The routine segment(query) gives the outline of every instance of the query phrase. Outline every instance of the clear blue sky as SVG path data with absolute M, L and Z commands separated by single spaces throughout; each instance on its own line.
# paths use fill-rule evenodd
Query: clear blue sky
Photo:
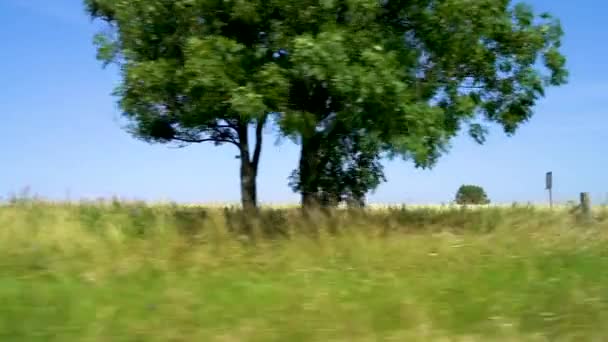
M 148 200 L 169 199 L 184 202 L 239 201 L 238 166 L 233 147 L 215 147 L 211 145 L 194 145 L 184 149 L 172 149 L 162 145 L 149 145 L 133 139 L 121 129 L 115 99 L 110 94 L 119 79 L 113 70 L 103 70 L 95 57 L 95 50 L 91 42 L 96 29 L 84 13 L 81 0 L 0 0 L 0 133 L 0 196 L 29 186 L 36 194 L 52 199 L 109 197 L 113 195 Z M 386 164 L 388 181 L 369 199 L 374 202 L 437 203 L 450 201 L 459 184 L 474 183 L 484 186 L 494 202 L 545 201 L 544 175 L 549 169 L 554 172 L 555 198 L 561 201 L 576 199 L 580 191 L 589 191 L 597 202 L 606 200 L 608 192 L 608 70 L 606 38 L 608 34 L 608 3 L 602 0 L 561 1 L 553 0 L 530 0 L 536 10 L 552 12 L 562 20 L 566 33 L 564 48 L 571 74 L 570 83 L 558 89 L 551 89 L 535 109 L 535 117 L 512 138 L 508 138 L 499 130 L 494 130 L 485 146 L 478 146 L 465 137 L 456 139 L 450 153 L 431 171 L 416 170 L 409 162 L 391 162 Z M 287 186 L 287 177 L 296 165 L 298 149 L 289 143 L 275 146 L 273 136 L 267 136 L 259 178 L 260 199 L 266 202 L 294 202 L 299 199 Z

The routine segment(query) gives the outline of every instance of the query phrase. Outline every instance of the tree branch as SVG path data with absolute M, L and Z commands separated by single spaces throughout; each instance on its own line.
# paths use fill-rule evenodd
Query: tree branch
M 256 139 L 254 151 L 253 158 L 252 162 L 255 169 L 257 170 L 257 166 L 258 166 L 261 153 L 262 144 L 263 138 L 263 128 L 267 119 L 267 115 L 265 115 L 257 122 L 256 129 Z
M 232 129 L 236 131 L 237 130 L 236 126 L 235 126 L 231 124 L 228 124 L 224 125 L 216 125 L 210 126 L 214 129 Z
M 173 140 L 189 143 L 201 143 L 205 142 L 224 143 L 229 143 L 234 145 L 238 148 L 240 147 L 237 142 L 231 139 L 227 139 L 209 138 L 200 139 L 181 137 L 173 137 Z
M 484 89 L 487 87 L 481 86 L 468 86 L 462 85 L 457 87 L 460 89 Z
M 210 128 L 221 138 L 214 138 L 217 139 L 221 139 L 230 140 L 235 143 L 238 144 L 238 143 L 233 134 L 235 133 L 238 134 L 238 131 L 232 132 L 230 132 L 222 131 L 222 128 L 219 128 L 214 126 L 214 127 Z

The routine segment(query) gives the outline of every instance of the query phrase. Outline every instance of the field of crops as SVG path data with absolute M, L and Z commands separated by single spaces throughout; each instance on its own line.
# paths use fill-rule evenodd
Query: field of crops
M 265 208 L 257 218 L 247 217 L 234 209 L 207 207 L 115 202 L 68 204 L 21 201 L 0 208 L 0 341 L 602 341 L 608 332 L 608 210 L 597 207 L 592 222 L 581 220 L 571 208 L 557 208 L 553 210 L 530 206 L 493 206 L 474 209 L 445 206 L 397 207 L 357 212 L 345 210 L 304 214 L 288 208 Z

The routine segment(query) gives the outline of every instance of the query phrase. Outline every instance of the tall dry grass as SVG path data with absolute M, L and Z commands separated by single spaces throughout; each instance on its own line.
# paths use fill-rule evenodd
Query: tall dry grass
M 608 335 L 608 267 L 608 210 L 597 209 L 594 222 L 582 222 L 570 210 L 544 210 L 530 206 L 492 207 L 475 210 L 464 208 L 386 208 L 382 210 L 317 212 L 304 215 L 296 209 L 264 209 L 258 218 L 247 216 L 235 209 L 192 207 L 113 202 L 58 204 L 19 200 L 12 205 L 0 207 L 0 341 L 436 341 L 601 341 Z

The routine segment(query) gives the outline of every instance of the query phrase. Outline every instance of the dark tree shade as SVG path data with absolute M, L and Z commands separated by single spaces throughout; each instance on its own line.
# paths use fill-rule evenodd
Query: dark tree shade
M 380 150 L 375 139 L 369 139 L 361 132 L 350 132 L 338 128 L 332 130 L 332 134 L 324 139 L 318 155 L 322 168 L 315 170 L 318 172 L 315 196 L 321 206 L 335 206 L 341 203 L 346 203 L 352 207 L 364 207 L 366 194 L 375 189 L 385 180 L 381 160 Z M 299 192 L 304 186 L 301 182 L 299 170 L 295 169 L 290 178 L 290 183 L 293 190 Z

